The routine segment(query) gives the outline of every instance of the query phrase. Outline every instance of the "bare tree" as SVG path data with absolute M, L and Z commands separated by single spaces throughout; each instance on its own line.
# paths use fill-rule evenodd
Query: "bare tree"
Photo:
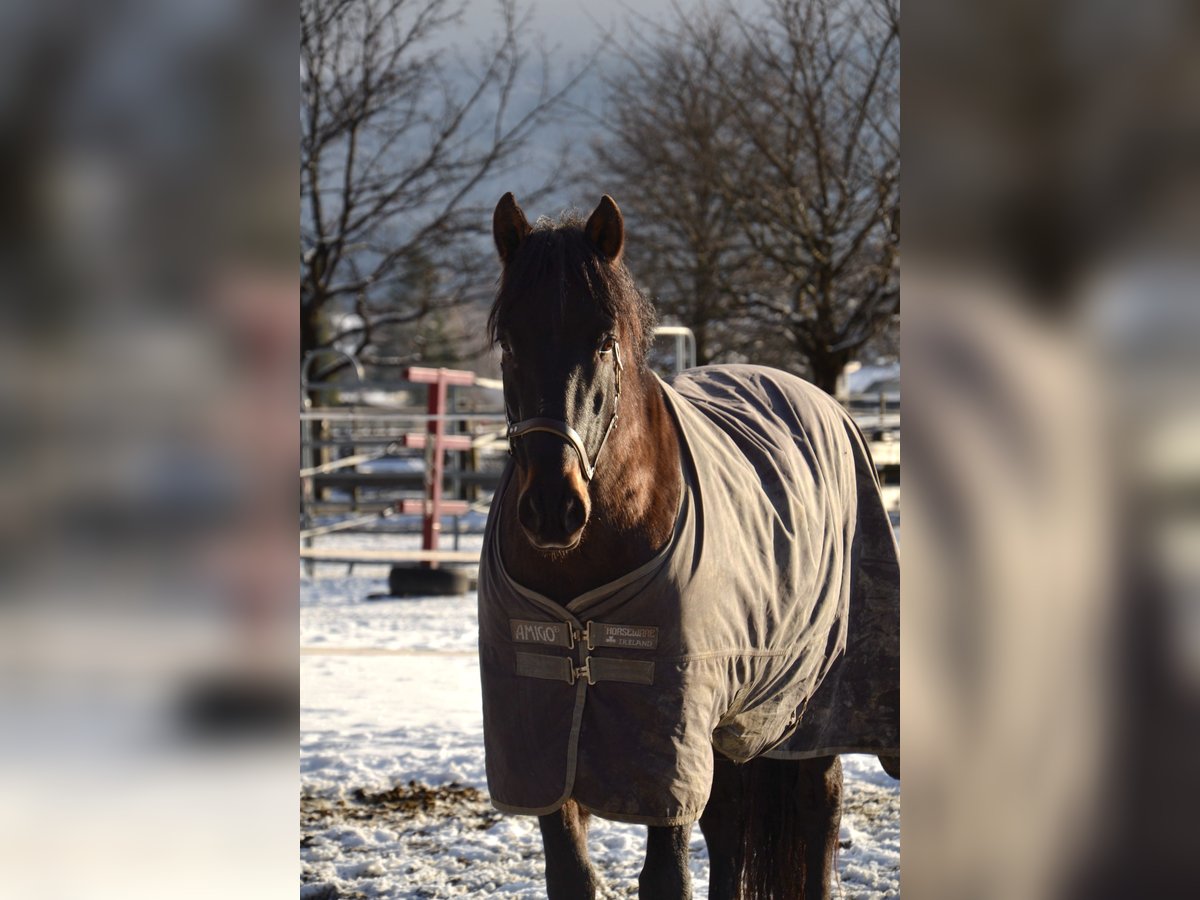
M 899 151 L 899 32 L 896 0 L 769 0 L 765 12 L 748 13 L 731 4 L 706 15 L 676 7 L 673 22 L 640 39 L 648 31 L 640 24 L 621 68 L 610 80 L 607 126 L 595 155 L 627 200 L 646 249 L 636 269 L 663 307 L 694 329 L 707 347 L 701 361 L 738 356 L 789 367 L 803 367 L 817 385 L 832 392 L 845 363 L 895 322 L 898 309 Z
M 678 33 L 640 21 L 615 70 L 606 79 L 607 97 L 599 134 L 593 143 L 596 173 L 608 189 L 616 193 L 637 240 L 629 242 L 630 265 L 663 314 L 694 330 L 698 363 L 722 361 L 744 349 L 746 322 L 739 321 L 736 283 L 750 261 L 733 209 L 726 202 L 722 169 L 740 152 L 735 95 L 722 89 L 719 69 L 727 63 L 726 55 L 732 24 L 727 17 L 698 13 L 700 19 L 684 41 Z
M 440 348 L 473 346 L 463 335 L 446 335 L 461 319 L 453 312 L 490 285 L 491 257 L 472 238 L 484 234 L 489 217 L 476 190 L 489 178 L 509 170 L 579 79 L 579 75 L 554 89 L 543 56 L 539 83 L 529 87 L 530 57 L 517 40 L 523 24 L 513 0 L 499 0 L 500 33 L 473 65 L 450 46 L 450 35 L 464 13 L 457 0 L 301 0 L 301 352 L 337 346 L 376 364 L 403 364 L 423 357 L 423 332 L 432 331 Z M 542 183 L 524 188 L 529 196 L 548 188 L 560 174 L 558 165 L 546 163 Z
M 733 86 L 742 98 L 738 117 L 751 149 L 730 174 L 728 198 L 742 224 L 742 230 L 762 259 L 765 279 L 745 300 L 756 318 L 781 328 L 807 364 L 813 382 L 832 393 L 842 369 L 866 343 L 894 322 L 899 306 L 898 261 L 899 213 L 899 27 L 897 0 L 867 0 L 847 3 L 834 0 L 772 0 L 766 20 L 756 21 L 737 11 L 732 13 L 745 40 Z

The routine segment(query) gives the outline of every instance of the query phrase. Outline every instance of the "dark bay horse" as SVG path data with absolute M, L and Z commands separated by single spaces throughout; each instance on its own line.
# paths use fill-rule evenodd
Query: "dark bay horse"
M 597 588 L 651 569 L 678 535 L 687 501 L 679 424 L 646 360 L 655 316 L 622 261 L 625 227 L 616 203 L 606 195 L 589 218 L 531 226 L 510 193 L 496 207 L 492 229 L 504 272 L 489 323 L 490 335 L 501 351 L 512 461 L 493 505 L 489 549 L 495 575 L 481 562 L 481 658 L 485 663 L 485 731 L 489 736 L 489 783 L 510 773 L 496 771 L 491 733 L 505 731 L 527 739 L 533 712 L 489 708 L 483 615 L 501 578 L 516 598 L 548 613 L 533 620 L 503 619 L 514 643 L 503 650 L 504 666 L 521 646 L 554 650 L 560 655 L 517 653 L 517 674 L 545 680 L 564 698 L 562 711 L 540 709 L 578 738 L 585 696 L 590 716 L 609 715 L 615 726 L 601 737 L 617 758 L 630 740 L 628 729 L 646 729 L 648 722 L 621 723 L 619 702 L 605 703 L 623 691 L 650 691 L 653 662 L 592 658 L 579 668 L 566 652 L 596 646 L 629 648 L 633 656 L 660 640 L 657 627 L 583 624 L 571 612 Z M 648 824 L 646 857 L 639 881 L 641 897 L 689 898 L 688 839 L 696 813 L 709 849 L 711 898 L 826 898 L 841 824 L 842 771 L 836 754 L 804 759 L 753 758 L 736 764 L 711 748 L 705 735 L 703 769 L 712 773 L 701 808 L 649 818 L 633 807 L 611 814 L 591 803 L 598 815 Z M 552 782 L 545 797 L 499 808 L 539 814 L 546 856 L 547 889 L 551 900 L 595 897 L 599 885 L 586 846 L 589 806 L 571 792 L 576 769 L 587 764 L 569 744 L 565 796 L 558 793 L 563 775 L 544 773 L 536 739 L 516 759 L 503 762 L 517 777 Z M 668 714 L 659 725 L 676 747 L 686 743 Z M 619 769 L 593 777 L 616 786 L 630 776 Z M 605 677 L 614 682 L 607 694 L 587 692 Z

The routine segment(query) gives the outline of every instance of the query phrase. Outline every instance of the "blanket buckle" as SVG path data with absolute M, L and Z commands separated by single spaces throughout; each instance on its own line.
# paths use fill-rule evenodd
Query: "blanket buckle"
M 570 670 L 570 684 L 574 685 L 580 677 L 586 677 L 588 685 L 594 685 L 595 683 L 590 667 L 591 661 L 591 656 L 585 658 L 584 666 L 578 668 L 572 667 Z

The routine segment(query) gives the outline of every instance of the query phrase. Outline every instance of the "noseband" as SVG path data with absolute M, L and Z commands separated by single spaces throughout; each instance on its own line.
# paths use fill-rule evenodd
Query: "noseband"
M 593 478 L 599 456 L 617 420 L 617 412 L 621 390 L 621 375 L 623 368 L 619 342 L 614 340 L 612 350 L 615 368 L 615 389 L 613 411 L 601 441 L 594 454 L 590 459 L 581 436 L 566 421 L 540 417 L 526 419 L 515 423 L 511 422 L 511 416 L 506 406 L 506 414 L 510 420 L 507 430 L 510 454 L 512 453 L 515 440 L 527 434 L 537 432 L 545 432 L 564 439 L 577 453 L 585 479 L 589 482 Z

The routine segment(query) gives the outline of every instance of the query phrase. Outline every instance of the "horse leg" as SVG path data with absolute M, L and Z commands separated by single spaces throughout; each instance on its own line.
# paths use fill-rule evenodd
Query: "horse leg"
M 827 900 L 839 838 L 842 801 L 843 771 L 839 756 L 830 756 L 799 761 L 800 770 L 798 782 L 799 825 L 803 835 L 805 862 L 805 900 Z
M 738 900 L 740 895 L 742 838 L 742 806 L 743 802 L 742 775 L 733 762 L 715 753 L 713 782 L 709 800 L 700 819 L 700 826 L 707 845 L 710 864 L 709 900 Z
M 645 900 L 691 900 L 690 873 L 688 869 L 690 825 L 680 826 L 647 826 L 647 850 L 644 865 L 639 877 L 639 896 Z
M 588 856 L 587 841 L 588 815 L 574 800 L 568 800 L 557 812 L 539 817 L 545 854 L 547 895 L 550 900 L 594 900 L 597 892 L 597 878 Z

